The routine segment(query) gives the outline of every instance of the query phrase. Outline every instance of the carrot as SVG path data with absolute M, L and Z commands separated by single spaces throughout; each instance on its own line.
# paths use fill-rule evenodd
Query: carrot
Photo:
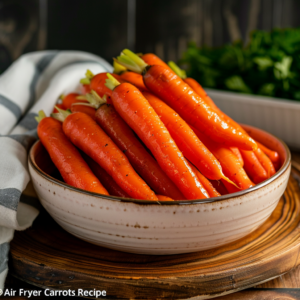
M 222 168 L 219 162 L 199 139 L 193 131 L 185 121 L 172 109 L 166 104 L 158 98 L 152 94 L 148 92 L 142 92 L 143 96 L 146 98 L 168 130 L 171 136 L 174 140 L 178 147 L 185 157 L 195 165 L 206 177 L 210 179 L 217 180 L 225 177 L 222 172 Z
M 98 179 L 100 180 L 109 193 L 111 195 L 119 197 L 130 198 L 128 194 L 121 189 L 114 180 L 103 168 L 87 155 L 86 154 L 82 152 L 82 156 L 89 166 Z
M 96 112 L 95 108 L 86 105 L 82 105 L 82 103 L 74 103 L 71 107 L 71 112 L 73 113 L 77 112 L 81 112 L 86 114 L 93 118 L 95 121 L 95 112 Z
M 200 172 L 193 164 L 189 163 L 190 166 L 193 171 L 197 176 L 199 180 L 208 193 L 210 197 L 216 197 L 221 196 L 219 192 L 215 189 L 209 180 L 203 175 Z
M 262 144 L 256 141 L 256 142 L 258 146 L 269 158 L 273 163 L 276 170 L 280 165 L 280 157 L 278 153 L 278 152 L 271 150 Z
M 223 180 L 221 180 L 221 181 L 225 187 L 228 192 L 228 193 L 232 194 L 230 193 L 235 193 L 240 191 L 242 190 L 240 190 L 234 186 Z
M 246 189 L 254 185 L 249 178 L 245 171 L 241 165 L 239 160 L 233 153 L 230 149 L 219 144 L 211 140 L 194 127 L 192 127 L 197 136 L 219 161 L 222 167 L 224 174 L 231 180 L 242 190 Z M 252 151 L 247 151 L 250 152 Z
M 216 190 L 222 195 L 227 195 L 229 192 L 228 191 L 222 182 L 223 181 L 210 180 L 211 183 Z
M 172 71 L 177 75 L 195 91 L 204 101 L 207 104 L 213 108 L 219 110 L 217 106 L 215 105 L 213 101 L 207 94 L 203 88 L 197 81 L 192 78 L 188 77 L 187 76 L 184 70 L 180 69 L 173 61 L 168 62 L 168 64 Z
M 171 198 L 166 196 L 160 195 L 156 195 L 159 201 L 175 201 Z
M 71 107 L 73 103 L 82 102 L 87 102 L 86 100 L 78 99 L 79 96 L 79 99 L 81 95 L 77 93 L 70 93 L 68 94 L 62 98 L 62 102 L 64 109 L 71 109 Z
M 59 171 L 62 177 L 66 183 L 74 187 L 101 194 L 108 195 L 107 191 L 93 173 L 78 151 L 65 135 L 63 131 L 61 122 L 50 117 L 46 117 L 42 110 L 36 119 L 39 123 L 37 129 L 38 136 L 49 154 L 53 162 Z
M 138 88 L 139 88 L 140 91 L 148 91 L 148 90 L 143 81 L 143 78 L 141 74 L 138 74 L 134 72 L 123 72 L 120 76 L 123 80 L 132 84 Z
M 96 117 L 96 121 L 107 134 L 127 157 L 134 168 L 138 173 L 149 185 L 155 192 L 172 198 L 176 200 L 181 200 L 185 198 L 175 185 L 162 170 L 156 161 L 148 152 L 136 137 L 131 129 L 118 114 L 112 105 L 103 104 L 97 111 L 95 117 Z
M 106 85 L 113 90 L 112 97 L 113 104 L 116 110 L 126 123 L 131 127 L 153 154 L 161 168 L 165 171 L 168 176 L 175 184 L 182 193 L 188 199 L 201 199 L 208 198 L 209 196 L 188 164 L 186 160 L 171 137 L 168 131 L 151 106 L 138 89 L 129 83 L 124 83 L 120 84 L 108 73 L 109 78 L 106 82 Z
M 91 89 L 89 84 L 83 84 L 81 87 L 81 93 L 84 95 L 88 93 L 90 93 Z
M 65 109 L 62 103 L 60 104 L 56 104 L 57 107 L 63 109 Z M 57 113 L 58 111 L 54 106 L 53 113 Z
M 269 158 L 266 155 L 259 147 L 256 151 L 254 151 L 255 154 L 258 160 L 262 166 L 266 171 L 267 172 L 267 176 L 268 178 L 275 174 L 276 172 L 276 171 L 273 164 Z
M 157 56 L 156 55 L 151 53 L 149 53 L 142 55 L 141 58 L 143 61 L 149 65 L 158 65 L 162 66 L 171 70 L 167 64 Z
M 105 81 L 107 78 L 107 73 L 100 73 L 95 75 L 89 70 L 87 70 L 85 78 L 81 79 L 81 83 L 89 84 L 90 88 L 90 91 L 94 90 L 101 98 L 105 95 L 107 96 L 107 103 L 111 103 L 111 97 L 112 91 L 108 88 L 105 85 Z M 115 74 L 110 74 L 120 82 L 124 82 L 122 78 L 119 75 Z
M 217 142 L 247 150 L 255 150 L 257 146 L 254 140 L 231 126 L 221 119 L 217 112 L 211 108 L 179 77 L 172 71 L 167 68 L 157 65 L 148 66 L 145 62 L 129 50 L 124 50 L 121 56 L 118 57 L 118 62 L 134 72 L 143 73 L 144 82 L 147 88 L 159 97 L 180 114 L 182 118 L 207 135 Z
M 239 160 L 241 164 L 241 166 L 244 166 L 244 162 L 243 158 L 239 149 L 235 147 L 230 147 L 230 149 L 236 156 Z
M 248 151 L 242 150 L 239 152 L 241 152 L 244 162 L 244 168 L 246 172 L 254 183 L 257 184 L 267 179 L 268 175 L 266 171 L 261 164 L 253 151 Z
M 157 198 L 152 190 L 148 186 L 139 176 L 134 170 L 130 164 L 127 158 L 91 117 L 83 113 L 79 112 L 69 114 L 68 112 L 60 110 L 60 114 L 54 114 L 52 115 L 62 121 L 63 121 L 63 130 L 72 143 L 88 155 L 102 167 L 130 197 L 137 199 L 157 200 Z

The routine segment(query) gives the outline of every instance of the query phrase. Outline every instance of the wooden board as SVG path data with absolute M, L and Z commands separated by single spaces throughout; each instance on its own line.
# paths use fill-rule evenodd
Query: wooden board
M 269 280 L 293 269 L 300 263 L 300 232 L 299 228 L 300 214 L 300 192 L 296 176 L 299 180 L 299 174 L 294 170 L 285 193 L 271 217 L 257 230 L 243 239 L 225 246 L 208 251 L 187 254 L 168 256 L 155 256 L 131 254 L 111 250 L 86 243 L 72 236 L 63 230 L 44 212 L 38 217 L 33 227 L 23 232 L 16 232 L 11 248 L 10 270 L 13 275 L 34 285 L 56 289 L 97 289 L 106 290 L 108 299 L 188 299 L 194 297 L 194 299 L 206 299 L 234 292 L 251 287 Z

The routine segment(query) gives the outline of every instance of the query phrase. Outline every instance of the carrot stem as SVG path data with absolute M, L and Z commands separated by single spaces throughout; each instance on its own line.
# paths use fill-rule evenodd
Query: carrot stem
M 35 119 L 38 123 L 43 119 L 47 116 L 46 115 L 44 111 L 42 110 L 41 109 L 38 113 L 38 115 L 39 116 L 35 117 Z
M 175 62 L 171 61 L 170 62 L 169 60 L 168 65 L 174 72 L 174 73 L 182 79 L 186 79 L 187 77 L 185 70 L 183 70 L 180 68 L 179 67 Z
M 112 90 L 114 90 L 115 87 L 121 84 L 120 83 L 120 82 L 111 75 L 112 74 L 107 73 L 107 75 L 108 79 L 106 79 L 105 84 L 105 86 Z
M 113 73 L 118 74 L 122 73 L 123 72 L 127 71 L 127 69 L 116 61 L 115 59 L 113 62 L 113 66 L 114 68 Z
M 120 56 L 117 57 L 117 62 L 126 68 L 137 73 L 141 74 L 143 71 L 148 65 L 138 56 L 134 53 L 128 49 L 124 49 Z
M 57 108 L 58 113 L 52 113 L 51 116 L 52 117 L 57 120 L 61 122 L 65 122 L 63 121 L 65 120 L 67 116 L 71 114 L 71 112 L 68 112 L 70 111 L 60 109 L 58 106 L 55 106 L 56 110 Z

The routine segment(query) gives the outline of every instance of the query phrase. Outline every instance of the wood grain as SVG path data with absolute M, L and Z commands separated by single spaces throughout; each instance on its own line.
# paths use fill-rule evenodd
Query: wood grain
M 251 287 L 292 270 L 300 263 L 299 250 L 300 234 L 299 230 L 300 210 L 300 193 L 297 180 L 291 176 L 287 190 L 270 218 L 257 230 L 243 239 L 216 249 L 194 253 L 169 256 L 161 256 L 139 255 L 120 252 L 99 247 L 82 241 L 72 236 L 63 230 L 43 211 L 31 229 L 21 232 L 16 232 L 11 247 L 10 269 L 11 273 L 35 285 L 59 289 L 91 289 L 98 288 L 105 289 L 109 299 L 156 299 L 185 299 L 198 296 L 197 299 L 205 299 Z M 293 171 L 294 176 L 300 175 Z

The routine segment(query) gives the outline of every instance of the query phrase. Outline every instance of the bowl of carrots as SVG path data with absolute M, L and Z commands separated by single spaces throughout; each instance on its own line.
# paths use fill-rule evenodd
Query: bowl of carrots
M 282 141 L 262 130 L 237 123 L 225 115 L 192 79 L 184 80 L 155 55 L 147 54 L 140 57 L 126 49 L 115 61 L 115 73 L 92 74 L 89 70 L 81 81 L 82 94 L 71 93 L 65 96 L 49 118 L 41 111 L 37 117 L 39 141 L 32 147 L 29 157 L 29 168 L 34 186 L 42 204 L 49 213 L 65 230 L 86 241 L 113 249 L 135 253 L 154 254 L 174 254 L 191 252 L 214 248 L 234 241 L 245 236 L 260 226 L 270 215 L 275 208 L 287 185 L 291 167 L 289 149 Z

